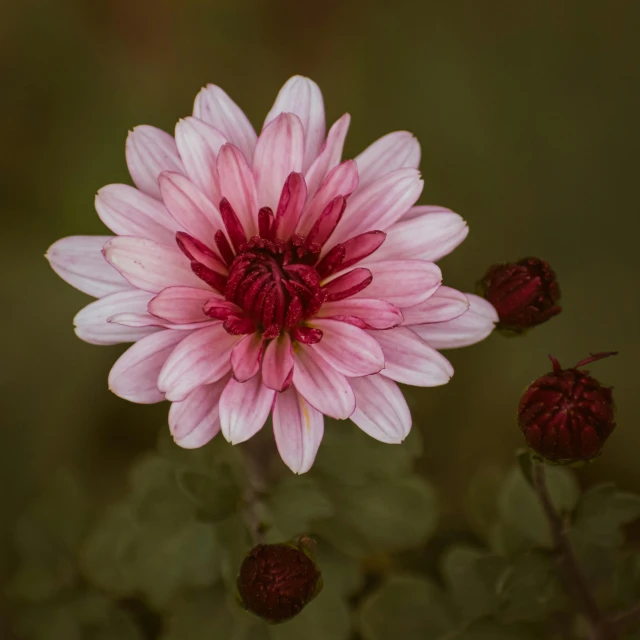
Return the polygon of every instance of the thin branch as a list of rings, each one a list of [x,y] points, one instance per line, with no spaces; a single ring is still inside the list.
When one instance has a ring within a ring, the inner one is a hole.
[[[619,634],[637,625],[640,625],[640,603],[637,603],[625,611],[613,616],[610,620],[610,625],[614,632]]]

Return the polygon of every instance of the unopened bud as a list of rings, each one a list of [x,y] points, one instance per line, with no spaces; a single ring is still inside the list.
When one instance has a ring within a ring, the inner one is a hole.
[[[566,464],[588,461],[600,454],[603,445],[615,427],[615,408],[612,396],[612,388],[603,386],[586,371],[578,368],[597,360],[616,354],[616,352],[595,354],[569,369],[563,369],[557,360],[550,356],[553,366],[553,371],[535,380],[525,392],[519,404],[518,421],[527,443],[533,450],[546,459],[555,463]]]

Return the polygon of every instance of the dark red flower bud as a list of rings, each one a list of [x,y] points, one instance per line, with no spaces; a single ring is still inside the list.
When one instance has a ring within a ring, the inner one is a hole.
[[[479,284],[481,294],[496,308],[500,321],[497,328],[520,332],[540,324],[561,312],[561,307],[556,304],[560,297],[560,289],[554,273],[546,261],[530,257],[514,263],[499,264],[492,266]]]
[[[586,371],[578,368],[597,360],[616,354],[616,352],[594,354],[571,368],[563,370],[558,361],[550,355],[554,370],[539,378],[530,385],[519,402],[518,421],[529,447],[549,461],[564,464],[588,461],[599,454],[604,443],[615,427],[615,408],[612,396],[612,388],[603,386]]]
[[[309,538],[302,538],[299,543],[271,544],[261,544],[252,549],[241,565],[237,581],[238,595],[244,608],[271,623],[283,622],[297,615],[320,591],[322,587],[321,574],[310,553],[310,547],[313,543]]]

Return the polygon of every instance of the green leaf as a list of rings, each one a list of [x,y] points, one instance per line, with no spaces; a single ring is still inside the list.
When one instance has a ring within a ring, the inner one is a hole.
[[[406,576],[395,576],[386,580],[378,590],[366,597],[361,606],[358,618],[360,632],[365,640],[436,640],[453,629],[455,623],[450,605],[441,591],[430,582],[422,578]]]
[[[274,528],[270,535],[270,542],[280,542],[292,539],[296,536],[309,533],[311,523],[315,520],[330,517],[333,513],[333,506],[326,494],[320,490],[316,482],[312,478],[289,475],[285,477],[274,489],[268,499],[266,506],[270,513]]]
[[[317,547],[317,563],[323,576],[324,590],[335,593],[343,597],[347,597],[358,591],[361,587],[364,580],[364,576],[359,562],[335,549],[327,544],[320,542]]]
[[[438,513],[435,495],[430,485],[418,476],[389,478],[385,481],[356,487],[346,487],[332,495],[336,513],[334,517],[316,523],[314,530],[341,551],[349,555],[359,556],[370,553],[396,551],[414,547],[425,542],[436,526]]]
[[[597,546],[613,548],[618,547],[624,543],[624,537],[622,527],[640,517],[640,496],[630,493],[618,491],[613,484],[606,483],[596,486],[585,492],[578,505],[573,528],[576,534],[592,544]]]
[[[518,465],[523,476],[529,485],[533,486],[533,465],[535,464],[530,450],[524,449],[517,450],[516,456]]]
[[[77,547],[87,531],[89,515],[86,499],[80,485],[70,473],[61,470],[53,477],[42,496],[27,508],[17,521],[15,526],[14,539],[20,561],[17,571],[9,586],[9,590],[14,596],[31,601],[39,601],[53,596],[62,589],[72,586],[76,580],[76,559]]]
[[[193,502],[197,509],[197,518],[209,522],[217,522],[225,519],[237,511],[240,506],[241,490],[239,486],[227,479],[215,478],[201,473],[190,471],[181,471],[178,475],[178,482],[180,487]]]
[[[402,444],[394,445],[379,442],[364,433],[351,422],[330,420],[326,420],[325,432],[322,445],[319,450],[312,473],[348,485],[363,485],[371,481],[393,477],[410,473],[415,458],[420,455],[422,447],[419,431],[415,428]]]
[[[549,526],[547,519],[536,495],[519,468],[514,468],[507,477],[501,489],[498,500],[500,518],[508,527],[512,528],[530,542],[541,546],[552,547],[553,543]],[[548,488],[555,508],[560,513],[571,512],[577,503],[579,495],[579,488],[574,474],[569,470],[563,467],[554,467],[546,466],[546,470]]]
[[[504,626],[489,620],[481,620],[474,623],[452,634],[446,636],[446,640],[539,640],[543,637],[540,631],[529,625],[514,625]],[[444,636],[441,640],[445,640]]]
[[[482,466],[474,474],[467,488],[464,507],[466,515],[474,530],[485,537],[489,537],[499,518],[497,500],[497,496],[504,481],[505,475],[504,471],[494,466]]]
[[[514,558],[513,564],[505,570],[498,583],[498,592],[501,602],[500,620],[506,623],[511,623],[525,621],[537,621],[546,619],[551,613],[564,610],[567,606],[566,596],[558,578],[557,566],[551,556],[535,552],[531,552]]]
[[[268,627],[271,640],[348,640],[351,636],[351,628],[349,611],[344,600],[335,593],[323,590],[298,616],[284,623]]]
[[[244,640],[245,627],[239,623],[227,603],[225,593],[220,590],[209,589],[191,593],[180,601],[171,611],[166,620],[165,631],[161,636],[161,640],[218,639],[223,640]]]
[[[443,555],[441,568],[444,580],[454,603],[465,620],[470,620],[491,614],[497,609],[499,601],[496,587],[498,571],[490,571],[492,561],[494,567],[497,561],[502,570],[502,560],[489,556],[475,548],[464,546],[458,546],[450,549]]]
[[[235,515],[217,524],[215,528],[220,549],[220,565],[222,577],[228,589],[235,591],[237,578],[241,564],[248,553],[254,545],[246,525],[240,515]]]

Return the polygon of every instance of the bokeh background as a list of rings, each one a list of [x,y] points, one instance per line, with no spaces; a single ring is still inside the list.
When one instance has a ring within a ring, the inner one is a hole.
[[[640,491],[639,294],[638,148],[640,141],[640,58],[639,53],[640,3],[629,0],[431,1],[327,0],[315,3],[287,0],[6,0],[0,4],[0,238],[1,420],[0,473],[0,578],[13,564],[7,536],[16,513],[60,465],[76,469],[98,500],[119,494],[130,461],[155,441],[157,430],[166,420],[167,406],[137,406],[116,398],[107,389],[107,372],[123,348],[88,346],[73,335],[72,316],[90,300],[58,279],[42,255],[61,236],[106,232],[93,209],[94,192],[106,183],[128,181],[123,149],[127,131],[137,124],[152,124],[171,131],[178,118],[190,114],[195,93],[209,81],[220,85],[243,107],[258,128],[284,80],[296,73],[311,76],[323,89],[329,123],[348,110],[353,119],[345,153],[354,155],[379,136],[396,129],[412,130],[422,143],[425,186],[421,203],[446,205],[466,217],[472,231],[464,245],[442,262],[447,284],[469,291],[491,263],[533,255],[548,259],[560,278],[564,313],[520,339],[491,338],[477,346],[448,353],[457,373],[447,387],[409,392],[416,424],[426,442],[421,467],[441,493],[446,526],[464,525],[463,499],[470,476],[482,467],[508,465],[521,439],[514,419],[519,396],[529,382],[549,369],[548,352],[569,366],[592,351],[618,349],[621,355],[593,366],[594,375],[615,387],[619,425],[602,458],[580,473],[585,483],[608,478],[631,490]]]

